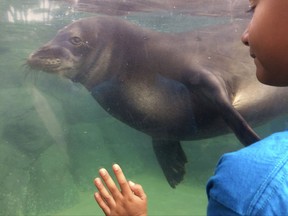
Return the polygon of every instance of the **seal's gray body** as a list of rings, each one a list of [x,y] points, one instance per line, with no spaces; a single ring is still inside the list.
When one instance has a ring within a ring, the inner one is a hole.
[[[210,137],[226,133],[231,129],[244,145],[249,145],[259,139],[244,119],[252,123],[257,123],[284,112],[283,106],[274,109],[272,101],[285,103],[282,98],[288,91],[284,88],[278,89],[260,84],[256,79],[252,62],[249,58],[249,51],[240,45],[240,41],[235,41],[236,30],[240,31],[240,26],[222,26],[208,32],[202,31],[173,34],[156,32],[144,29],[119,19],[107,17],[96,17],[79,20],[59,31],[55,38],[37,51],[31,54],[27,63],[33,68],[63,75],[73,81],[82,83],[105,110],[118,119],[131,126],[151,136],[155,153],[169,183],[173,187],[181,181],[185,172],[184,166],[187,161],[180,144],[180,140],[190,140]],[[273,108],[272,113],[268,110]]]

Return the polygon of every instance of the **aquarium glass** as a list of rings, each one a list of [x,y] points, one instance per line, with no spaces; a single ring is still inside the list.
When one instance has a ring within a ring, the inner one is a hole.
[[[127,178],[142,185],[148,196],[148,215],[205,215],[207,202],[205,187],[221,155],[243,147],[233,133],[217,136],[212,136],[206,139],[181,141],[182,146],[187,156],[186,173],[182,182],[173,189],[168,184],[156,159],[149,136],[123,123],[107,113],[93,98],[88,90],[79,84],[60,76],[30,69],[26,62],[29,55],[38,48],[53,38],[57,31],[73,21],[90,16],[108,15],[127,20],[143,27],[166,33],[192,31],[213,28],[218,25],[232,24],[246,19],[245,9],[249,1],[234,11],[233,6],[240,1],[221,1],[220,7],[216,1],[180,1],[174,5],[165,5],[168,1],[138,1],[86,1],[87,5],[74,1],[24,0],[0,0],[0,168],[0,215],[26,216],[37,215],[104,215],[92,196],[96,190],[93,181],[98,175],[99,168],[104,167],[110,172],[112,163],[120,164]],[[260,134],[266,136],[274,131],[285,129],[285,121],[281,118],[268,122],[255,130]],[[121,7],[116,2],[127,2],[127,7]],[[163,3],[164,7],[158,7]]]

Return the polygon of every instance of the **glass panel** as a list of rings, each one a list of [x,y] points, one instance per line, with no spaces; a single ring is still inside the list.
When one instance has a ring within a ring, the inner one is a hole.
[[[113,162],[120,164],[128,178],[143,185],[149,199],[149,215],[205,215],[207,200],[204,186],[212,174],[219,158],[223,153],[233,151],[242,147],[235,134],[226,132],[220,136],[216,136],[212,128],[204,133],[208,139],[192,140],[193,136],[181,142],[188,160],[184,180],[174,189],[169,186],[154,154],[150,136],[133,128],[113,117],[100,106],[85,87],[64,77],[31,69],[26,62],[29,55],[54,37],[59,29],[79,18],[104,14],[127,20],[143,27],[166,33],[196,31],[209,33],[224,25],[237,25],[248,22],[249,15],[245,14],[247,4],[242,1],[197,1],[176,1],[172,4],[165,3],[166,1],[124,1],[118,4],[113,1],[59,1],[37,0],[1,0],[0,5],[0,89],[0,215],[103,215],[93,198],[94,190],[93,179],[97,176],[99,167],[106,167],[109,171]],[[263,137],[274,131],[285,129],[285,120],[280,117],[256,129],[257,133]],[[261,120],[262,113],[255,112],[245,115],[252,123]],[[243,28],[234,27],[240,31],[230,33],[238,43]],[[217,46],[219,55],[225,55],[226,43]],[[204,67],[209,68],[210,55],[207,55]],[[229,63],[233,72],[234,63],[240,59],[237,57]],[[224,41],[231,36],[226,32],[221,40]],[[212,127],[218,129],[224,127],[223,125],[217,123]],[[222,62],[213,66],[218,70]],[[200,124],[214,120],[209,118]],[[175,53],[184,54],[179,50],[174,50]],[[247,69],[244,63],[241,68]],[[197,52],[201,52],[200,44]],[[139,127],[140,122],[135,123]]]

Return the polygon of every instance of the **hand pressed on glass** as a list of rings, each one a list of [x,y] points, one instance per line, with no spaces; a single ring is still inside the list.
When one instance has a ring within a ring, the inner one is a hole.
[[[117,216],[117,215],[122,216],[127,216],[131,215],[136,216],[146,216],[147,210],[147,199],[143,189],[141,185],[134,183],[130,181],[127,181],[119,165],[115,164],[112,167],[120,187],[120,191],[117,186],[109,174],[106,169],[102,168],[98,171],[101,178],[95,178],[94,183],[98,190],[94,195],[95,199],[105,214],[105,215],[110,216],[110,215]],[[106,187],[104,186],[103,182],[105,183]]]

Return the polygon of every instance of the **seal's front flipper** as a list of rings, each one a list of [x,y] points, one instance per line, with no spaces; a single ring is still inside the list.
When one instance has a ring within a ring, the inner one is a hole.
[[[233,131],[237,137],[243,145],[247,146],[256,142],[260,140],[260,138],[249,125],[245,120],[232,105],[230,106],[226,105],[225,109],[223,108],[221,113],[224,120]]]
[[[259,136],[256,134],[246,121],[240,114],[233,106],[227,91],[226,84],[224,80],[208,71],[202,69],[201,75],[202,75],[198,84],[198,91],[200,91],[215,108],[222,117],[223,119],[232,130],[243,145],[247,146],[255,142],[260,140]]]
[[[153,139],[153,147],[158,161],[161,167],[168,182],[173,189],[176,185],[182,181],[185,173],[185,163],[187,163],[187,159],[185,154],[181,146],[179,141],[163,140],[159,140]]]

